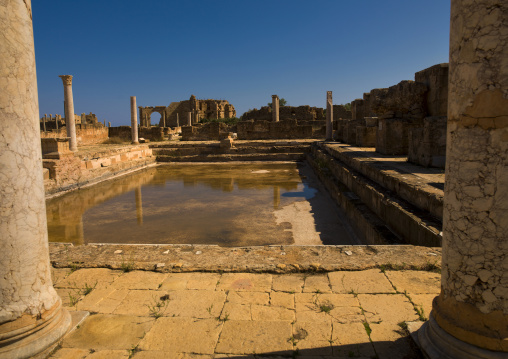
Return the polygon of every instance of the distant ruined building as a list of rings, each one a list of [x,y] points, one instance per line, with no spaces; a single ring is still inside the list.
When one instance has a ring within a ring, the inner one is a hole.
[[[191,112],[192,124],[196,123],[201,119],[219,119],[236,117],[236,111],[233,105],[226,100],[215,100],[213,99],[199,100],[192,94],[189,100],[177,102],[173,102],[168,106],[143,107],[139,106],[139,113],[140,123],[142,127],[152,127],[151,118],[152,113],[157,112],[160,114],[160,120],[158,125],[162,127],[173,127],[183,125]]]

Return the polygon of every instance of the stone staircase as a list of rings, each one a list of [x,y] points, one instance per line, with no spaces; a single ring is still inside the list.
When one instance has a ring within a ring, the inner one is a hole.
[[[234,141],[234,146],[230,148],[223,147],[217,142],[200,141],[176,142],[169,142],[150,145],[158,162],[218,162],[241,161],[301,161],[305,159],[305,154],[309,151],[311,141],[283,141]]]
[[[345,211],[353,226],[369,244],[409,244],[421,246],[437,247],[441,246],[442,210],[442,190],[429,185],[432,180],[440,177],[429,175],[427,179],[404,171],[405,162],[391,165],[376,159],[372,159],[360,151],[352,151],[347,148],[341,148],[339,144],[331,144],[316,142],[307,156],[307,160],[339,206]]]

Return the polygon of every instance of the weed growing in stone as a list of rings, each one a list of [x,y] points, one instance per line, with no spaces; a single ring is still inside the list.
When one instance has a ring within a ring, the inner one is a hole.
[[[211,315],[212,310],[213,308],[213,304],[211,304],[210,307],[209,307],[206,309],[209,314]]]
[[[364,327],[366,332],[370,339],[370,335],[372,331],[368,322],[364,321],[363,324]]]
[[[126,262],[122,261],[121,266],[120,266],[122,271],[125,272],[129,272],[135,269],[135,263],[132,261]]]
[[[68,294],[69,300],[69,304],[71,307],[76,306],[80,299],[79,295],[79,291],[77,292],[71,293],[70,291]]]
[[[96,287],[98,283],[97,279],[95,283],[93,286],[89,286],[88,283],[85,283],[85,288],[82,289],[82,294],[85,296],[91,293]]]
[[[320,312],[325,312],[323,313],[329,314],[333,308],[333,306],[331,305],[321,304],[319,307]]]
[[[147,306],[149,310],[149,315],[157,319],[163,316],[163,315],[167,308],[169,300],[169,295],[163,295],[158,299],[155,297],[152,298],[152,303],[148,304],[147,305]]]
[[[138,345],[132,345],[131,349],[127,350],[129,351],[129,357],[128,357],[129,359],[133,357],[135,353],[139,351]]]

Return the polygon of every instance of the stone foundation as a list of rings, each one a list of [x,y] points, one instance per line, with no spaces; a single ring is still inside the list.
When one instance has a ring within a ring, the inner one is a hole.
[[[97,144],[101,143],[108,139],[108,128],[104,127],[94,127],[87,125],[76,125],[76,135],[78,146],[86,145]],[[67,137],[66,127],[64,126],[56,130],[46,131],[48,132],[41,131],[40,135],[42,139],[43,138],[63,138]]]
[[[424,119],[423,128],[419,127],[409,129],[408,156],[408,161],[426,167],[432,167],[445,168],[446,150],[446,139],[447,121],[446,117],[428,117]]]

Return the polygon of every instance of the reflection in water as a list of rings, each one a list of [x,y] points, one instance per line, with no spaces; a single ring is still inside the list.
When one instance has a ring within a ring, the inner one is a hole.
[[[142,201],[141,188],[139,185],[135,190],[135,198],[136,208],[137,222],[140,226],[141,225],[143,224],[143,214]]]
[[[273,211],[303,198],[288,196],[284,194],[305,192],[308,186],[301,181],[297,164],[241,164],[181,165],[159,166],[73,192],[47,201],[48,226],[50,241],[81,243],[177,243],[216,244],[227,246],[278,244],[292,244],[292,234],[276,223]]]
[[[280,187],[278,186],[274,186],[273,189],[273,195],[274,199],[273,200],[274,204],[273,205],[274,209],[279,209],[280,201]]]

